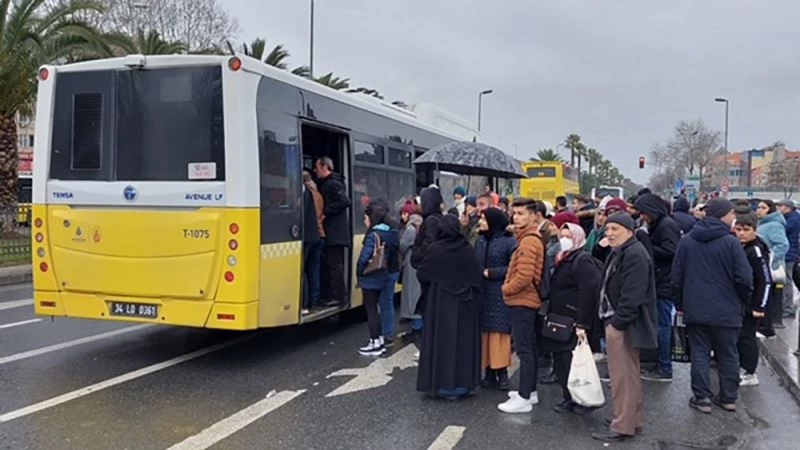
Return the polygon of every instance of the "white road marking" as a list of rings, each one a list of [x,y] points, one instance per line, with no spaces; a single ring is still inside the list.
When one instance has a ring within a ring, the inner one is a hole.
[[[283,391],[265,398],[216,423],[179,443],[172,446],[167,450],[205,450],[249,425],[269,413],[279,408],[307,391],[299,390],[297,391]]]
[[[133,371],[68,393],[10,412],[0,415],[0,423],[6,422],[38,412],[122,383],[136,379],[168,368],[200,357],[245,341],[260,333],[244,336],[239,338],[199,350]]]
[[[367,366],[362,368],[342,369],[327,376],[328,379],[332,377],[341,376],[356,376],[354,378],[333,391],[325,396],[331,397],[383,386],[389,383],[392,379],[391,375],[396,368],[403,370],[407,368],[418,366],[418,361],[414,357],[417,349],[412,343],[387,358],[378,358]]]
[[[24,306],[33,305],[33,299],[24,299],[26,300],[21,300],[5,302],[0,303],[0,310],[4,310],[16,308]]]
[[[437,438],[428,448],[428,450],[449,450],[454,448],[462,438],[466,429],[464,426],[447,426]]]
[[[116,330],[73,340],[32,350],[3,357],[0,357],[0,365],[6,364],[17,361],[45,354],[96,341],[110,338],[116,336],[141,330],[153,326],[150,324],[142,324],[123,328]]]
[[[4,329],[11,328],[24,325],[35,323],[42,321],[42,319],[32,319],[28,320],[12,323],[1,325],[0,324],[0,329]]]

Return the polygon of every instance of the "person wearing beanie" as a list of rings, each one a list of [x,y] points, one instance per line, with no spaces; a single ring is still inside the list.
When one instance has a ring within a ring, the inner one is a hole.
[[[458,217],[460,217],[464,214],[465,210],[465,199],[467,195],[467,192],[465,188],[461,186],[459,186],[454,189],[453,194],[454,201],[452,206],[458,209]]]
[[[658,319],[658,337],[657,368],[644,374],[644,379],[651,381],[672,381],[671,341],[672,332],[672,313],[674,301],[670,274],[676,249],[681,237],[681,227],[670,215],[663,198],[653,194],[644,194],[637,199],[635,206],[646,226],[652,250],[656,276]]]
[[[462,232],[470,244],[474,247],[478,240],[479,236],[479,232],[478,223],[479,223],[481,210],[477,206],[477,197],[473,196],[468,196],[465,201],[466,205],[465,215],[461,216]]]
[[[656,283],[652,259],[645,248],[635,236],[636,223],[628,213],[617,212],[607,217],[606,232],[609,245],[613,250],[609,256],[604,269],[599,298],[599,316],[603,321],[608,350],[608,363],[613,405],[613,415],[608,425],[608,430],[592,434],[592,438],[606,442],[617,442],[633,437],[643,425],[644,398],[640,369],[640,350],[657,348],[658,342],[657,338]]]
[[[682,235],[688,234],[697,222],[697,219],[689,213],[691,204],[685,196],[680,196],[672,203],[673,211],[672,216],[675,221],[677,221],[681,228]]]
[[[573,212],[567,211],[563,211],[558,213],[553,217],[552,222],[560,229],[566,223],[572,223],[577,225],[581,225],[580,219]]]
[[[686,324],[691,352],[691,387],[693,395],[689,402],[690,407],[706,414],[711,413],[714,404],[729,412],[735,411],[740,381],[740,365],[737,345],[743,322],[743,305],[750,304],[753,287],[753,274],[745,252],[738,239],[731,234],[731,225],[735,219],[734,206],[728,199],[717,198],[709,201],[706,207],[706,215],[679,244],[672,268],[672,281],[676,299],[676,307]],[[719,377],[719,392],[714,396],[709,382],[710,356],[712,349],[716,358]]]
[[[798,213],[795,203],[790,199],[785,199],[777,202],[777,210],[784,216],[786,223],[785,232],[789,242],[789,249],[786,254],[785,258],[786,268],[786,282],[783,289],[783,318],[789,318],[794,317],[798,306],[794,304],[794,293],[793,284],[800,286],[800,280],[796,279],[794,274],[800,274],[800,269],[797,267],[800,262],[800,213]]]

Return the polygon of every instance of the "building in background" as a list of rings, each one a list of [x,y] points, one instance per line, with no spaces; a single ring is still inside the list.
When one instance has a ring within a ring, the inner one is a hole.
[[[17,127],[19,164],[18,165],[18,190],[19,188],[18,201],[21,203],[30,203],[32,200],[31,191],[33,164],[34,130],[35,126],[34,120],[30,117],[18,113],[16,117]]]

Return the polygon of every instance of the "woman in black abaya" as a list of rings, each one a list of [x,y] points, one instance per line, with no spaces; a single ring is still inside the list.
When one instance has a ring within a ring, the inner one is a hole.
[[[422,338],[418,373],[417,390],[448,399],[456,399],[470,394],[480,381],[481,346],[480,327],[481,272],[475,252],[461,232],[458,219],[448,214],[440,220],[435,242],[431,243],[419,264],[417,275],[420,281],[429,284],[427,300],[424,313],[425,321]]]

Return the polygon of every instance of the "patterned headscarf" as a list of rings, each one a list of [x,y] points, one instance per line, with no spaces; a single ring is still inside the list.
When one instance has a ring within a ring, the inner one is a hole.
[[[557,263],[559,263],[566,259],[571,253],[578,251],[582,251],[586,243],[586,237],[585,232],[581,226],[569,222],[564,224],[562,228],[568,228],[570,231],[572,236],[573,248],[568,251],[561,251],[557,257]]]

